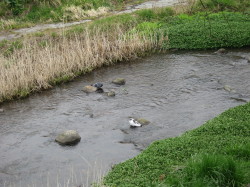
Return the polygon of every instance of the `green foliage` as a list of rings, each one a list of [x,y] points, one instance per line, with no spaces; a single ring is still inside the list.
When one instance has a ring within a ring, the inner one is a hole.
[[[155,12],[151,9],[143,9],[145,10],[140,10],[135,13],[140,17],[138,18],[144,21],[152,21],[155,17],[156,19],[156,15]]]
[[[159,32],[160,28],[161,28],[161,24],[160,23],[152,22],[143,22],[139,24],[132,30],[135,30],[137,32],[148,35],[152,35],[158,32]]]
[[[147,21],[159,21],[163,20],[165,21],[169,19],[169,17],[173,16],[174,14],[174,13],[173,9],[169,7],[164,7],[166,8],[154,9],[148,9],[140,10],[135,13],[138,17],[139,20],[144,22]]]
[[[207,16],[196,14],[198,15],[190,16],[183,14],[178,16],[172,19],[165,27],[169,34],[169,44],[170,48],[189,49],[205,49],[209,48],[230,47],[240,47],[250,45],[250,35],[249,37],[250,23],[249,16],[244,14],[236,13],[223,12],[221,13],[215,13]]]
[[[40,21],[46,21],[50,20],[57,21],[62,21],[64,18],[64,11],[63,11],[65,7],[73,6],[77,6],[81,8],[83,10],[96,9],[103,6],[107,7],[114,8],[123,4],[125,0],[56,0],[58,1],[50,0],[4,0],[4,1],[0,3],[1,7],[4,7],[0,9],[0,16],[5,17],[10,17],[8,9],[10,9],[12,13],[12,15],[18,19],[35,22]],[[16,17],[21,15],[22,13],[22,17]],[[7,5],[7,9],[5,8]]]
[[[243,185],[243,175],[235,162],[230,156],[226,156],[217,154],[200,154],[193,157],[186,163],[186,167],[181,170],[175,171],[171,177],[167,180],[167,184],[171,186],[201,186],[230,186],[235,187]]]
[[[212,11],[249,11],[250,2],[247,0],[200,0],[202,1],[197,1],[197,2],[194,7],[194,11],[205,11],[203,10]]]
[[[7,4],[8,6],[11,10],[13,14],[14,15],[18,15],[22,12],[24,7],[23,8],[23,3],[26,1],[18,0],[4,0]]]
[[[123,30],[127,30],[132,28],[136,26],[139,22],[133,15],[129,14],[125,14],[123,15],[111,16],[106,18],[94,21],[90,26],[91,29],[94,30],[98,30],[104,32],[112,32],[114,27],[118,27]]]
[[[243,145],[245,144],[241,144],[237,145],[238,144],[229,147],[226,151],[226,153],[231,155],[236,159],[242,159],[248,161],[246,160],[250,160],[250,143],[246,143],[248,144]]]
[[[156,9],[156,11],[157,19],[162,20],[166,20],[164,21],[168,20],[169,17],[174,16],[174,14],[175,14],[173,9],[170,7],[164,7],[166,8]]]
[[[116,165],[110,173],[104,179],[106,185],[126,187],[139,186],[212,186],[238,186],[242,183],[246,184],[250,183],[250,167],[249,152],[250,132],[250,103],[230,109],[196,129],[188,132],[179,137],[156,141],[152,143],[149,147],[136,157],[120,164]]]
[[[8,8],[9,9],[8,5],[4,2],[0,2],[0,17],[2,17],[8,14],[9,14]]]

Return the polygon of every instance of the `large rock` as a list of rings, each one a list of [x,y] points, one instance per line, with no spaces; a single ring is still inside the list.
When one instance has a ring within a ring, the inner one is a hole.
[[[81,139],[81,138],[77,131],[73,130],[68,130],[60,134],[56,137],[55,141],[62,145],[74,145],[78,143]]]
[[[140,123],[140,124],[144,126],[145,125],[147,125],[151,123],[151,122],[143,118],[140,118],[136,120]]]
[[[88,85],[84,87],[83,90],[83,91],[87,93],[91,93],[97,91],[97,88],[93,86]]]
[[[3,113],[4,111],[5,110],[0,108],[0,113]]]
[[[127,81],[123,78],[117,78],[113,80],[112,83],[119,85],[124,85],[126,82]]]

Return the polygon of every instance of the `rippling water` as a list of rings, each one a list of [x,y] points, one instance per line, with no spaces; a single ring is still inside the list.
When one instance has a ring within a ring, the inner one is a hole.
[[[36,94],[26,99],[7,103],[1,106],[5,110],[0,115],[0,186],[55,186],[57,183],[67,187],[67,183],[76,185],[89,184],[107,171],[114,164],[133,157],[137,154],[154,140],[177,136],[186,131],[197,127],[227,109],[249,101],[250,95],[250,64],[245,57],[249,55],[250,49],[241,49],[240,51],[234,50],[222,55],[216,54],[212,51],[201,52],[179,52],[157,55],[127,63],[121,63],[114,66],[102,68],[82,77],[75,81],[55,88],[55,89]],[[68,129],[73,129],[78,131],[82,138],[78,145],[71,147],[63,147],[54,142],[56,134]],[[81,91],[84,86],[96,82],[103,82],[105,92],[114,89],[117,95],[113,98],[97,93],[87,94]],[[130,129],[128,123],[129,117],[137,118],[141,117],[150,120],[152,124],[136,129]],[[111,83],[112,79],[122,76],[128,82],[123,86],[117,87]],[[224,90],[226,84],[232,91]]]

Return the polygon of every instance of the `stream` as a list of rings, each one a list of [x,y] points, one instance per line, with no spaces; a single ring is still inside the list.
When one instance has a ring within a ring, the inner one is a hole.
[[[12,187],[45,186],[49,187],[60,186],[81,187],[90,185],[92,181],[98,181],[113,165],[138,155],[140,151],[146,148],[152,141],[181,135],[185,131],[196,128],[227,109],[250,101],[250,64],[248,60],[250,48],[235,50],[231,50],[226,54],[216,54],[212,51],[179,51],[163,54],[159,54],[125,63],[119,63],[113,66],[100,68],[69,83],[61,85],[53,89],[34,94],[28,98],[3,104],[0,107],[4,111],[0,111],[0,186]],[[60,146],[54,140],[58,133],[70,129],[77,130],[82,138],[76,146]],[[87,94],[82,91],[83,87],[96,82],[103,82],[104,91],[115,90],[116,97],[109,97],[101,93],[93,93]],[[144,118],[152,122],[148,125],[131,129],[128,122],[130,117]],[[117,86],[111,83],[113,79],[119,77],[126,78],[126,84],[122,86]]]

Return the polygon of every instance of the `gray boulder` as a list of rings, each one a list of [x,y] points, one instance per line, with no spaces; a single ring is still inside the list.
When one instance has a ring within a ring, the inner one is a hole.
[[[91,93],[97,91],[97,88],[93,86],[88,85],[84,87],[83,90],[83,91],[87,93]]]
[[[119,85],[124,85],[126,82],[127,81],[123,78],[117,78],[113,80],[112,83]]]
[[[56,137],[55,141],[62,145],[74,145],[78,143],[81,139],[81,138],[77,131],[73,130],[68,130],[60,134]]]

